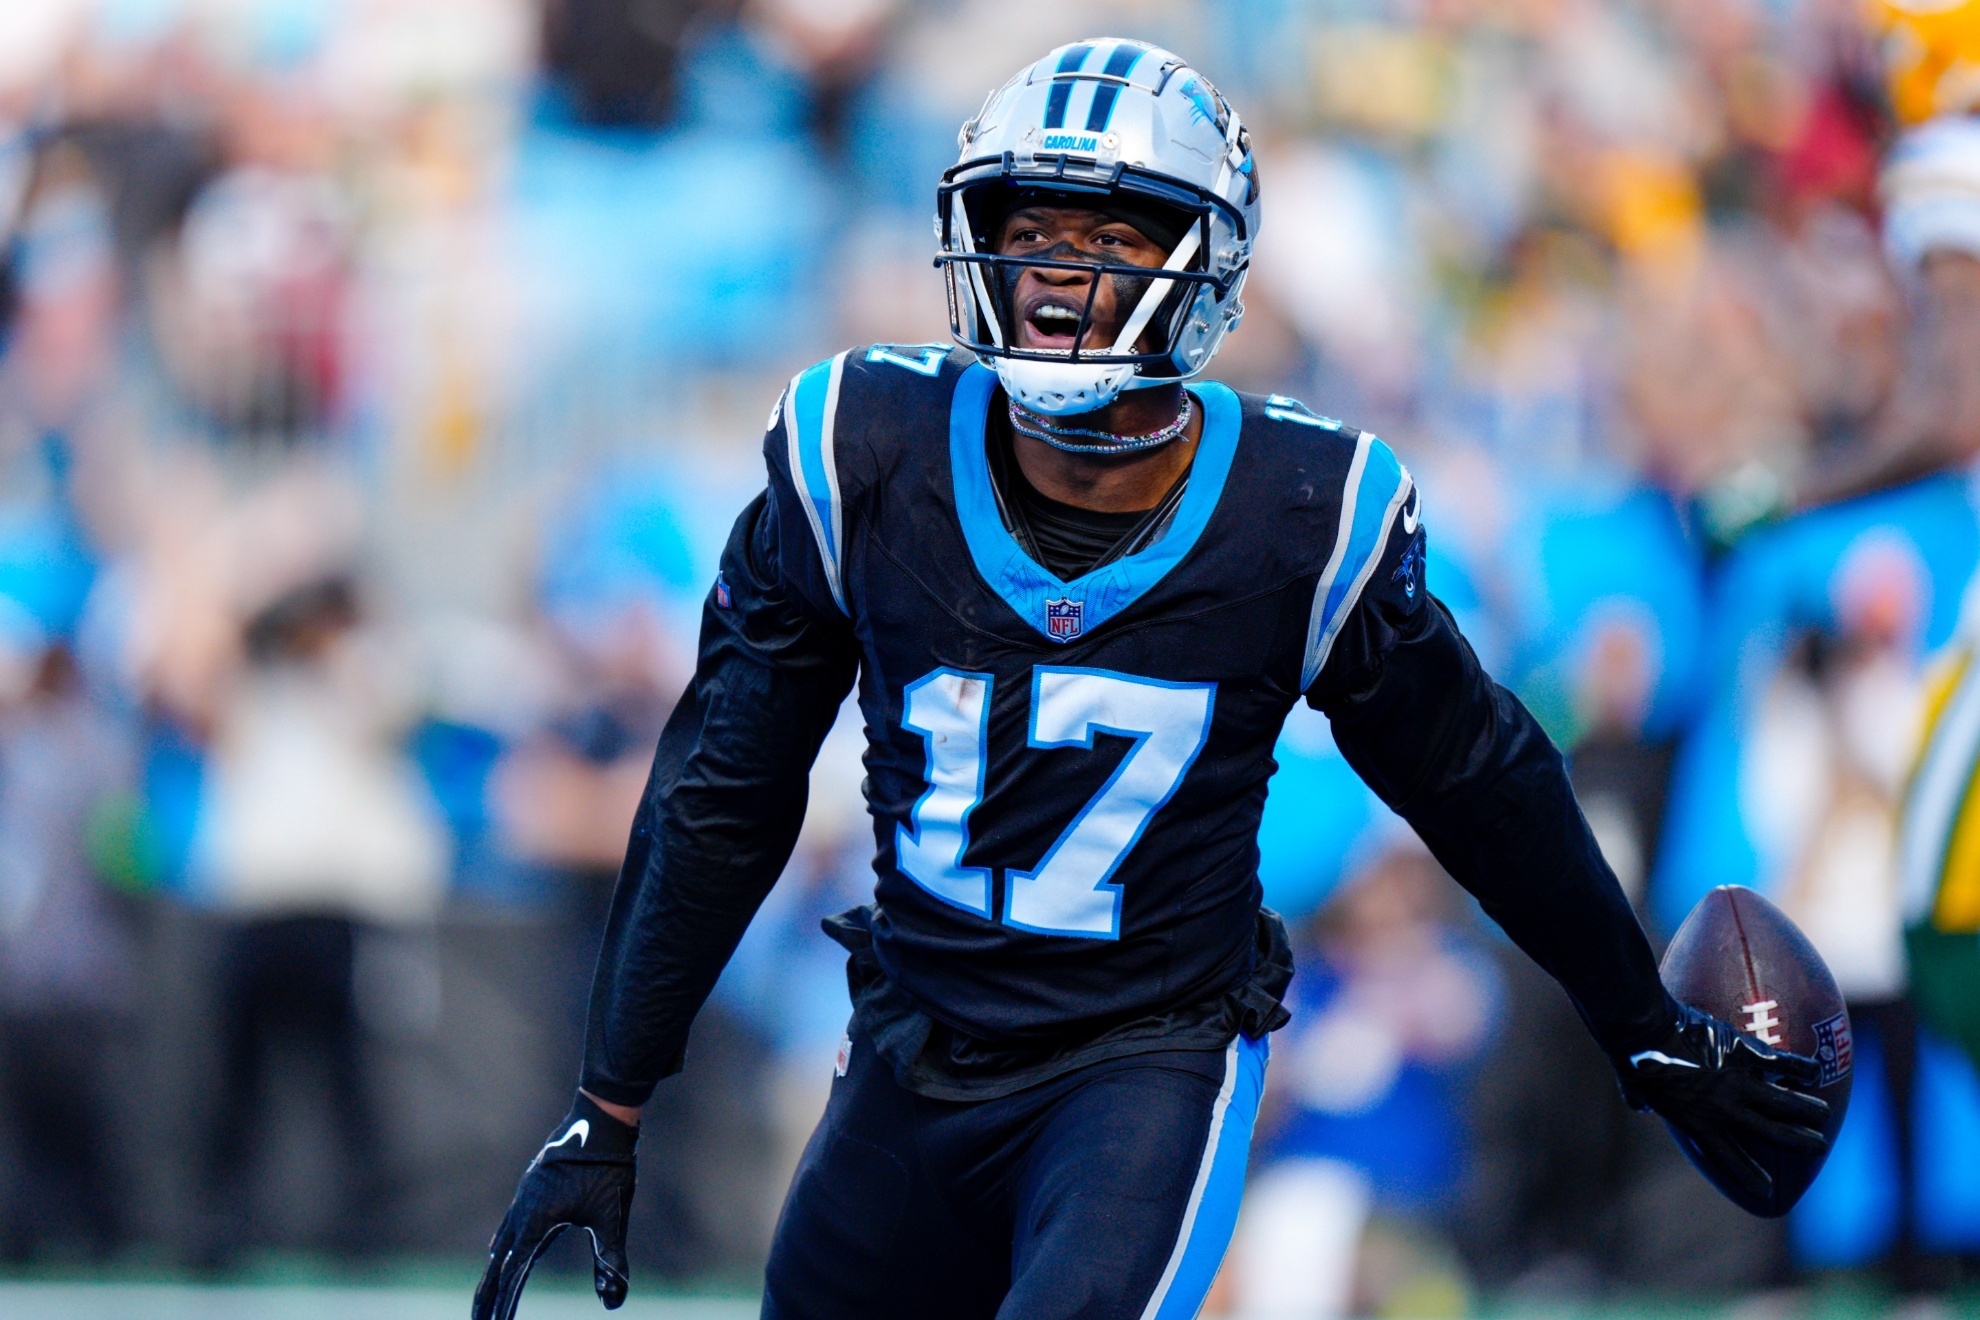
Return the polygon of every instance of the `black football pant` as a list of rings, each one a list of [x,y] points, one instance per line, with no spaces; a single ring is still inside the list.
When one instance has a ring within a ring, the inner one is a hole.
[[[1234,1228],[1268,1051],[1266,1043],[1239,1037],[1226,1051],[1166,1050],[1097,1063],[1009,1096],[961,1103],[931,1099],[901,1088],[866,1040],[856,1039],[788,1192],[768,1261],[764,1320],[1053,1320],[1189,1320],[1202,1305]]]

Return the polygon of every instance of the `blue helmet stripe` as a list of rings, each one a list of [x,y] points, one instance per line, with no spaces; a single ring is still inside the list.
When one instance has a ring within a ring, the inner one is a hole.
[[[1049,130],[1063,128],[1068,104],[1075,80],[1059,76],[1079,71],[1095,48],[1090,43],[1079,43],[1067,49],[1059,62],[1048,95],[1044,127]]]
[[[1105,132],[1114,112],[1121,85],[1113,82],[1104,82],[1097,85],[1092,104],[1085,126],[1088,132]],[[1147,47],[1122,43],[1116,47],[1104,66],[1104,74],[1122,78],[1127,77],[1146,51]]]

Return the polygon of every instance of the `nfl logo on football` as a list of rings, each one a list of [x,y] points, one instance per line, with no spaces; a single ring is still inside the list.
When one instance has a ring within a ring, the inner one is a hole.
[[[1046,601],[1046,615],[1047,631],[1050,636],[1063,640],[1077,637],[1082,630],[1083,601],[1068,599]]]
[[[1814,1025],[1813,1030],[1818,1044],[1815,1053],[1820,1069],[1820,1086],[1829,1086],[1850,1073],[1853,1065],[1853,1044],[1850,1026],[1846,1014],[1839,1014]]]

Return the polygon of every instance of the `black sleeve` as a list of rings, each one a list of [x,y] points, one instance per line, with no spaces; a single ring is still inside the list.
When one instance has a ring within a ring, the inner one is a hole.
[[[775,485],[746,509],[730,535],[717,584],[704,608],[697,672],[662,733],[616,888],[592,988],[580,1086],[601,1100],[632,1106],[643,1104],[659,1080],[681,1069],[689,1026],[794,847],[806,806],[809,769],[856,674],[857,648],[848,624],[805,607],[779,569]]]
[[[1329,716],[1341,752],[1373,790],[1414,828],[1440,863],[1528,955],[1564,987],[1600,1045],[1613,1053],[1655,1043],[1675,1019],[1650,947],[1619,884],[1602,856],[1573,796],[1562,756],[1528,710],[1485,672],[1449,614],[1421,584],[1423,531],[1398,525],[1308,699]]]

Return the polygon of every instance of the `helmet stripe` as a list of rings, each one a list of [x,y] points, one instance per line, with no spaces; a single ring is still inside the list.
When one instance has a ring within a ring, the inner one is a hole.
[[[1068,104],[1075,80],[1065,76],[1080,70],[1094,49],[1091,43],[1080,43],[1069,47],[1059,61],[1048,95],[1044,127],[1048,129],[1063,128]]]
[[[1102,82],[1097,85],[1085,127],[1088,132],[1105,132],[1111,122],[1121,85],[1114,82]],[[1148,49],[1143,46],[1121,43],[1116,47],[1104,66],[1104,74],[1125,79]]]

